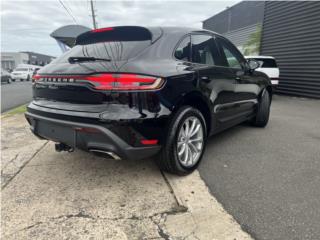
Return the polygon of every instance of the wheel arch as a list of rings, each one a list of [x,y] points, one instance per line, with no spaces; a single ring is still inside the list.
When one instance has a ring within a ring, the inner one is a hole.
[[[199,110],[202,114],[206,122],[206,125],[207,135],[209,135],[211,131],[212,122],[212,118],[210,109],[208,104],[204,97],[199,93],[197,92],[192,92],[190,93],[189,93],[180,98],[175,105],[173,111],[177,111],[180,107],[187,105],[191,106]]]
[[[265,91],[267,91],[269,95],[270,99],[270,105],[272,101],[273,89],[272,91],[272,86],[269,85],[265,87],[261,89],[261,90],[258,96],[259,102],[261,98],[261,97]]]

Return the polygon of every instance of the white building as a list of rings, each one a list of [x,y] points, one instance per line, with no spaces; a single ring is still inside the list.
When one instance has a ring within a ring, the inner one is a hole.
[[[27,53],[17,52],[1,52],[1,66],[3,69],[12,70],[18,65],[21,64],[28,64],[29,60],[29,57]]]

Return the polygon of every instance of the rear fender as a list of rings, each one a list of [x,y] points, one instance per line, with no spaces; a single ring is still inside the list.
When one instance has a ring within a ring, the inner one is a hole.
[[[188,105],[193,107],[199,110],[203,115],[206,121],[207,129],[207,134],[210,135],[211,131],[212,121],[212,117],[210,104],[206,98],[199,92],[197,91],[193,91],[179,98],[174,105],[173,112],[175,112],[180,108],[183,106]]]

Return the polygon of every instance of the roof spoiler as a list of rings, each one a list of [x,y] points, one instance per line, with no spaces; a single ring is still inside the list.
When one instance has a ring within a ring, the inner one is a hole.
[[[138,26],[120,26],[116,27],[110,27],[95,29],[84,33],[78,36],[76,39],[75,45],[81,45],[92,44],[100,42],[111,41],[138,41],[151,40],[153,43],[161,37],[163,33],[162,28],[158,27],[147,28]]]

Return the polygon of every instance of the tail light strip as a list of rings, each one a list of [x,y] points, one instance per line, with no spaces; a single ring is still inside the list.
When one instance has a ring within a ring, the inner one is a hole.
[[[51,82],[74,83],[91,83],[95,89],[100,90],[153,90],[160,89],[165,81],[161,78],[153,77],[134,74],[95,74],[97,75],[81,76],[52,76],[36,75],[33,77],[35,81],[46,82]]]

